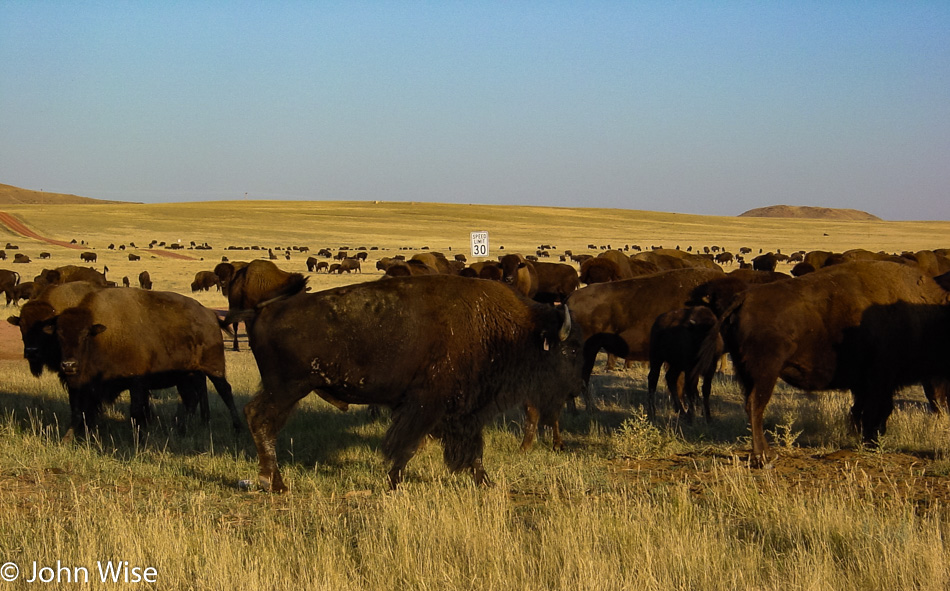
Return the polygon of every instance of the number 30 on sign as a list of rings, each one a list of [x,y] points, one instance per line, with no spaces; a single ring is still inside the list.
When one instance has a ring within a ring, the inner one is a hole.
[[[472,257],[487,257],[489,252],[489,236],[487,231],[483,231],[479,232],[471,232],[471,253]]]

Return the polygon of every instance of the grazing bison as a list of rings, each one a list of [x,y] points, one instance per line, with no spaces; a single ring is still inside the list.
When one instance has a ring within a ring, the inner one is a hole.
[[[220,292],[220,281],[217,275],[212,271],[200,271],[196,273],[194,280],[191,285],[191,292],[204,291],[209,291],[213,286]]]
[[[152,290],[152,282],[148,271],[142,271],[138,276],[139,285],[141,289],[146,290]]]
[[[262,302],[279,296],[286,293],[294,293],[306,288],[307,278],[300,273],[289,273],[280,269],[273,263],[268,260],[255,260],[236,269],[228,281],[229,288],[227,293],[229,304],[229,312],[252,309]],[[234,351],[239,351],[237,327],[238,322],[234,322],[232,347]],[[250,325],[245,321],[245,326],[249,329]]]
[[[306,260],[306,264],[308,272],[315,272],[317,267],[318,261],[315,257],[309,256]]]
[[[629,360],[648,361],[650,332],[655,319],[661,314],[684,306],[692,291],[699,285],[724,276],[723,272],[701,268],[688,268],[671,270],[626,280],[592,285],[576,290],[567,300],[575,322],[580,325],[586,340],[584,346],[584,380],[588,382],[598,352],[603,348],[609,353]]]
[[[490,482],[482,465],[482,426],[497,412],[527,401],[544,416],[580,388],[579,337],[568,312],[524,299],[503,284],[454,276],[436,275],[392,279],[293,296],[259,307],[249,332],[251,345],[261,374],[262,387],[244,409],[258,452],[261,486],[274,491],[287,490],[277,466],[276,437],[296,403],[313,390],[322,397],[347,403],[378,404],[392,408],[392,422],[383,440],[382,452],[391,465],[388,475],[393,488],[402,480],[405,466],[428,434],[441,438],[446,466],[453,471],[468,470],[478,484]]]
[[[105,289],[88,294],[79,305],[62,310],[52,321],[61,352],[60,375],[69,390],[72,434],[78,435],[94,424],[103,402],[112,402],[123,390],[129,390],[131,401],[130,414],[135,425],[144,426],[150,418],[149,390],[178,386],[186,407],[200,403],[202,418],[208,420],[206,377],[210,380],[229,410],[234,428],[240,428],[240,419],[234,404],[230,385],[225,378],[225,363],[223,339],[216,313],[190,298],[175,293],[138,290]]]
[[[80,257],[83,262],[93,262],[93,263],[97,261],[97,253],[87,251],[80,254]]]
[[[673,406],[692,423],[698,391],[698,378],[703,377],[703,412],[707,423],[711,420],[709,401],[712,383],[718,362],[723,352],[722,338],[717,339],[718,355],[708,355],[706,366],[698,366],[701,347],[711,332],[718,337],[718,319],[714,312],[704,306],[693,306],[662,313],[656,319],[650,332],[650,370],[648,376],[648,413],[651,418],[655,417],[655,396],[659,377],[663,364],[668,365],[665,379]],[[683,387],[679,386],[682,377]]]
[[[754,465],[767,465],[770,448],[764,436],[763,413],[779,377],[796,388],[807,390],[850,389],[853,395],[852,420],[867,444],[874,444],[886,428],[886,422],[893,408],[893,394],[898,387],[920,382],[942,382],[950,377],[950,285],[941,285],[915,267],[887,262],[860,262],[835,265],[791,280],[752,287],[741,294],[721,322],[722,336],[744,390],[752,434]]]
[[[361,264],[360,259],[353,257],[355,258],[346,258],[341,261],[339,273],[345,272],[349,273],[353,271],[361,272]]]

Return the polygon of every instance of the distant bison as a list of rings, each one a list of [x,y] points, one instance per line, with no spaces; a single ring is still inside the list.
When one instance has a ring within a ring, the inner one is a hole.
[[[196,273],[194,280],[191,285],[191,292],[204,291],[208,291],[213,287],[220,291],[220,285],[218,276],[212,271],[200,271]]]
[[[97,253],[87,251],[80,254],[80,257],[83,262],[97,262]]]
[[[151,290],[153,285],[148,271],[143,271],[139,273],[138,279],[140,288],[144,290]]]

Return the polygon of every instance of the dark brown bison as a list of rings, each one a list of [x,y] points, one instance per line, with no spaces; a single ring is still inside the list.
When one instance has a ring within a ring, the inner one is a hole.
[[[718,338],[718,355],[708,355],[705,366],[698,366],[701,346],[711,333],[718,337],[718,319],[714,312],[704,306],[693,306],[670,311],[659,315],[651,328],[650,341],[650,370],[648,376],[648,413],[651,418],[655,417],[655,396],[659,377],[663,364],[667,365],[665,379],[673,407],[691,423],[698,394],[698,380],[703,377],[703,412],[707,423],[711,420],[709,401],[712,383],[719,360],[723,352],[722,338]]]
[[[584,380],[588,382],[598,352],[603,349],[609,353],[629,360],[648,361],[651,328],[656,318],[661,314],[684,306],[692,291],[699,285],[724,276],[721,271],[701,268],[689,268],[672,270],[621,281],[591,285],[577,290],[567,300],[575,322],[580,325],[586,340],[584,346]]]
[[[351,403],[388,405],[392,410],[392,422],[384,438],[381,451],[390,463],[389,482],[394,487],[402,480],[404,468],[428,434],[441,438],[446,466],[452,471],[469,470],[477,483],[489,482],[482,464],[482,426],[497,412],[527,401],[544,417],[580,387],[579,335],[571,329],[570,313],[524,299],[501,283],[452,276],[438,275],[390,279],[279,299],[260,307],[250,329],[250,341],[261,375],[262,387],[244,409],[258,451],[261,486],[278,492],[286,489],[277,466],[276,437],[296,403],[312,391],[328,399]]]
[[[538,279],[538,289],[534,296],[535,300],[544,303],[564,302],[568,296],[581,286],[580,284],[577,271],[571,265],[559,263],[537,262],[533,263]]]
[[[238,311],[252,309],[262,302],[289,292],[291,293],[305,289],[307,280],[301,273],[289,273],[278,268],[274,263],[267,260],[255,260],[236,269],[228,280],[228,291],[229,311]],[[239,351],[237,322],[233,322],[232,350]],[[249,324],[245,321],[245,326],[249,329]]]
[[[196,273],[194,280],[191,285],[191,292],[204,291],[208,291],[213,287],[220,291],[220,281],[217,275],[212,271],[200,271]]]
[[[129,253],[128,256],[128,260],[131,261],[137,261],[141,260],[141,256],[133,253]]]
[[[0,269],[0,289],[6,296],[6,305],[9,305],[15,299],[15,289],[20,281],[20,274],[14,271],[4,269]]]
[[[152,283],[149,272],[144,270],[138,274],[138,280],[140,288],[144,290],[152,290]]]
[[[97,253],[87,251],[80,254],[80,257],[83,262],[97,262]]]
[[[13,289],[13,302],[15,306],[19,306],[19,300],[28,300],[36,296],[37,289],[35,282],[23,282],[17,285]]]
[[[579,280],[586,285],[623,280],[625,278],[621,276],[621,269],[617,263],[609,258],[598,257],[594,257],[584,260],[581,264]]]
[[[13,263],[22,264],[30,263],[32,261],[28,255],[21,253],[16,253],[14,256]]]
[[[315,257],[311,256],[306,259],[306,263],[308,272],[315,272],[317,267],[318,261]]]
[[[190,298],[175,293],[138,290],[106,289],[88,294],[78,306],[65,309],[52,319],[61,353],[60,374],[69,392],[71,412],[71,430],[75,436],[94,424],[102,403],[114,400],[123,390],[130,390],[130,414],[135,426],[144,426],[150,418],[149,390],[177,386],[187,408],[201,404],[202,419],[209,419],[206,378],[210,380],[229,411],[234,428],[240,428],[240,419],[234,404],[230,385],[225,378],[225,360],[222,334],[216,313]]]
[[[893,408],[893,392],[899,387],[919,382],[940,382],[950,377],[950,297],[947,290],[914,266],[882,262],[860,262],[835,265],[788,281],[750,287],[738,299],[722,320],[721,332],[744,392],[752,433],[754,465],[766,465],[769,459],[769,447],[763,431],[763,414],[778,378],[802,390],[850,389],[853,396],[852,419],[868,444],[875,444]]]
[[[226,262],[224,261],[215,266],[214,273],[218,276],[221,289],[223,295],[228,296],[230,283],[232,277],[237,270],[247,265],[247,262],[242,261]]]

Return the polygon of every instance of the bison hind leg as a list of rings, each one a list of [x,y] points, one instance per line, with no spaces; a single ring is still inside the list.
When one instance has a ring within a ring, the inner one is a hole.
[[[393,409],[391,423],[385,434],[382,446],[382,452],[385,459],[391,463],[391,468],[388,474],[389,484],[394,489],[402,481],[404,469],[421,445],[427,435],[434,431],[442,415],[441,411],[434,409],[432,405],[423,406],[405,403]]]
[[[259,482],[264,491],[285,492],[287,487],[281,477],[276,458],[276,442],[277,434],[284,425],[297,402],[309,393],[309,389],[286,385],[280,389],[273,391],[261,388],[244,408],[245,416],[258,453],[259,469]]]

